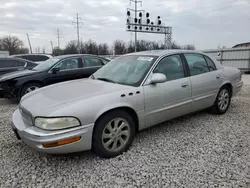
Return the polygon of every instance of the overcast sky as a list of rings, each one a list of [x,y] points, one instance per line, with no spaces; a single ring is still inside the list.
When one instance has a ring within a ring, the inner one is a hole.
[[[64,47],[69,40],[75,40],[77,37],[76,30],[71,23],[78,12],[83,23],[81,24],[80,37],[84,41],[91,39],[99,43],[106,42],[111,45],[114,39],[120,39],[129,42],[133,36],[128,32],[126,32],[126,8],[134,8],[130,4],[129,0],[0,0],[0,15],[1,19],[0,30],[0,37],[7,35],[13,35],[17,36],[24,41],[24,45],[28,47],[26,33],[30,34],[31,43],[34,51],[36,47],[45,48],[47,52],[51,52],[50,40],[57,46],[56,32],[56,28],[59,28],[61,32],[61,47]],[[143,5],[138,7],[150,13],[150,17],[153,19],[160,15],[164,22],[168,25],[173,27],[173,40],[182,45],[187,44],[194,44],[197,49],[210,49],[217,48],[218,45],[224,45],[230,47],[238,43],[246,42],[250,42],[250,0],[143,0]],[[164,35],[158,35],[139,33],[137,39],[143,39],[159,41],[163,41]]]

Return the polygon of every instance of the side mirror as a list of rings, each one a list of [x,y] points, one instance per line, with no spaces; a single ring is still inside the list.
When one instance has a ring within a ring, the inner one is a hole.
[[[60,71],[60,68],[54,68],[51,70],[53,75],[54,74],[55,74]]]
[[[167,81],[167,79],[165,75],[161,73],[154,73],[151,77],[151,84],[163,83]]]

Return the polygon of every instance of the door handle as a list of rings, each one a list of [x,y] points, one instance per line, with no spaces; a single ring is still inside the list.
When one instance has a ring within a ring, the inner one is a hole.
[[[190,85],[187,83],[183,83],[182,86],[184,88],[188,87]]]
[[[220,77],[220,75],[217,75],[216,78],[219,79]]]

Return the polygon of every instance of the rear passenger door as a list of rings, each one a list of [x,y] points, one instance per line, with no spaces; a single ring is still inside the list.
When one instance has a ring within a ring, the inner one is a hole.
[[[191,107],[192,111],[194,111],[206,108],[212,106],[217,96],[218,91],[222,83],[221,75],[220,74],[220,70],[217,70],[215,65],[212,60],[208,57],[201,54],[191,53],[185,53],[184,56],[186,60],[190,74],[190,76],[192,87],[192,99],[193,99]]]
[[[104,65],[105,65],[105,64],[102,59],[94,56],[84,56],[82,60],[83,60],[83,69],[81,71],[81,77],[84,78],[89,77],[91,75]]]

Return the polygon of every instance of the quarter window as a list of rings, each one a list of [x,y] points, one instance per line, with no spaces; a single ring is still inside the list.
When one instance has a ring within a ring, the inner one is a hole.
[[[216,69],[216,67],[214,63],[211,59],[206,56],[204,56],[208,65],[210,71],[215,71]]]
[[[83,57],[84,62],[84,66],[87,67],[102,66],[104,63],[98,58],[88,56],[84,56],[86,57]]]
[[[165,75],[168,81],[177,79],[182,78],[185,76],[183,66],[181,59],[179,55],[171,55],[173,56],[169,56],[162,59],[156,67],[154,71],[152,72],[157,73],[161,73]]]
[[[18,67],[24,67],[26,63],[21,61],[18,61],[17,64]]]
[[[209,72],[209,69],[207,64],[203,56],[199,54],[184,54],[185,57],[187,61],[189,68],[191,76],[197,75]]]

